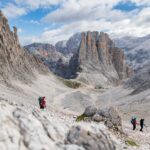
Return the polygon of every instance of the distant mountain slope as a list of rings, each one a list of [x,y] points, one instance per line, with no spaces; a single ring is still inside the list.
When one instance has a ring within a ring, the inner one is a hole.
[[[55,46],[58,51],[66,55],[71,55],[77,52],[78,49],[80,45],[81,39],[81,33],[77,33],[73,35],[66,41],[61,41],[57,42]]]
[[[23,47],[27,50],[28,50],[28,52],[32,53],[40,57],[51,60],[52,61],[58,61],[59,59],[63,57],[63,55],[57,51],[55,47],[54,46],[50,44],[38,43],[34,43],[26,46]]]
[[[56,49],[53,45],[49,44],[39,43],[35,43],[28,45],[24,47],[27,51],[33,54],[38,57],[38,58],[44,62],[44,64],[48,66],[51,71],[57,75],[64,77],[66,72],[65,71],[67,68],[69,60],[69,58],[68,58],[58,51]]]
[[[41,61],[34,56],[28,53],[20,46],[17,34],[17,29],[15,26],[13,33],[10,29],[7,18],[3,15],[1,11],[0,12],[0,79],[3,83],[4,82],[10,83],[11,79],[20,80],[24,82],[31,82],[33,76],[35,79],[34,73],[35,71],[44,72],[48,72],[47,68],[43,65]]]
[[[139,93],[147,90],[150,89],[150,64],[146,64],[148,65],[142,66],[144,67],[137,72],[139,73],[137,73],[130,79],[126,82],[126,85],[129,87],[133,88],[135,90],[131,93],[133,94],[137,94]]]
[[[125,37],[118,39],[114,39],[114,41],[117,47],[119,47],[125,50],[125,53],[127,57],[127,61],[130,66],[131,66],[136,70],[140,69],[141,68],[146,64],[150,62],[150,35],[148,35],[144,37]]]
[[[150,35],[146,35],[148,36],[140,37],[132,37],[128,36],[120,38],[117,38],[113,39],[114,43],[116,46],[116,47],[120,48],[124,50],[126,56],[126,60],[129,66],[133,68],[135,71],[141,68],[145,65],[150,62]],[[76,53],[79,48],[81,40],[81,33],[77,33],[70,37],[67,41],[63,41],[57,42],[55,46],[58,51],[66,55],[68,55],[72,56],[72,54]]]

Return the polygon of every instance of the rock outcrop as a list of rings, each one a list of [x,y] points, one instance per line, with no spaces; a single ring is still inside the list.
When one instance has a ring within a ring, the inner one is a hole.
[[[122,120],[119,114],[119,113],[114,107],[106,108],[100,109],[102,108],[97,109],[97,108],[93,106],[89,106],[86,108],[85,109],[84,113],[80,116],[78,116],[77,121],[85,120],[89,121],[104,122],[107,127],[113,129],[118,130],[116,131],[121,131],[122,133]]]
[[[107,139],[109,138],[107,137],[103,134],[103,131],[99,131],[99,133],[95,134],[91,132],[88,131],[88,132],[83,128],[79,126],[74,126],[69,132],[68,136],[67,138],[69,143],[74,144],[76,144],[85,148],[85,150],[115,150],[116,148],[114,144],[113,144],[111,140]]]
[[[110,83],[118,81],[120,81],[127,78],[132,74],[132,70],[126,65],[125,60],[125,56],[122,50],[118,48],[116,48],[113,42],[109,37],[108,35],[102,32],[100,34],[97,32],[85,32],[81,34],[81,41],[80,46],[78,52],[74,55],[70,61],[70,64],[74,66],[73,70],[78,70],[79,73],[81,69],[80,79],[81,78],[87,80],[92,80],[89,78],[93,78],[97,76],[96,80],[94,84],[96,84],[98,79],[102,78],[101,82]],[[72,71],[72,70],[70,72],[74,73]],[[75,71],[74,74],[76,73]]]
[[[0,12],[0,80],[8,83],[11,78],[23,81],[24,82],[30,82],[32,77],[36,77],[34,75],[34,71],[36,70],[40,72],[46,72],[48,71],[45,66],[41,63],[41,61],[34,56],[28,53],[20,46],[17,34],[17,29],[15,26],[13,33],[10,29],[7,18],[3,15],[1,11]]]
[[[86,108],[83,114],[88,117],[91,117],[95,115],[97,111],[97,108],[93,106],[90,106],[86,107]]]

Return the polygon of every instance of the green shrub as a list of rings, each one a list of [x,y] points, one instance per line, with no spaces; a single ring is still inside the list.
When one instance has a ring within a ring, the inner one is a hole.
[[[78,116],[76,120],[77,122],[84,121],[85,121],[86,118],[89,118],[87,117],[83,114],[82,115]]]
[[[127,139],[126,142],[126,144],[130,146],[134,146],[138,147],[139,146],[134,140],[130,138],[131,139]]]
[[[71,88],[76,89],[80,87],[81,85],[81,83],[79,82],[68,80],[63,80],[63,83],[67,86]]]

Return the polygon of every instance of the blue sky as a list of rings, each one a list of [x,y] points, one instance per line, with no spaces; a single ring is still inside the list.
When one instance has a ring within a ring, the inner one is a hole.
[[[137,36],[143,36],[150,33],[150,0],[104,0],[106,1],[98,0],[44,0],[0,0],[0,8],[7,17],[8,17],[10,26],[17,26],[18,30],[19,38],[22,44],[23,45],[28,44],[34,42],[55,43],[60,40],[65,40],[69,38],[73,34],[77,32],[85,31],[89,30],[94,31],[94,30],[101,31],[106,31],[112,36],[124,36],[128,35]]]

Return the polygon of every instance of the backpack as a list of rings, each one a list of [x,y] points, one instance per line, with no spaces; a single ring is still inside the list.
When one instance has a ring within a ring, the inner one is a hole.
[[[41,106],[45,108],[46,107],[46,103],[45,99],[42,99],[41,104]]]
[[[42,97],[40,97],[38,98],[39,104],[40,105],[41,105],[42,99]]]
[[[131,124],[133,124],[135,120],[133,117],[131,120]]]

